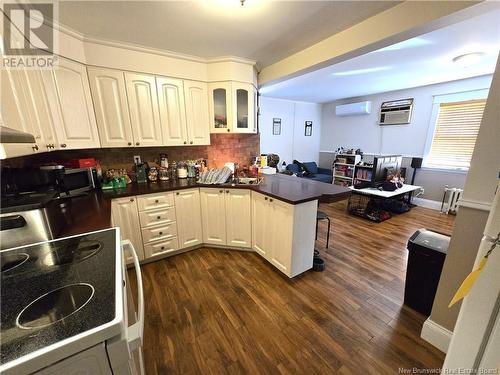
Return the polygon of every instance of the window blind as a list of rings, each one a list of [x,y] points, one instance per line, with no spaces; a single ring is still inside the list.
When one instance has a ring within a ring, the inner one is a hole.
[[[445,103],[439,103],[439,111],[434,134],[429,154],[426,161],[426,165],[430,167],[452,168],[465,169],[469,168],[486,101],[485,99]]]

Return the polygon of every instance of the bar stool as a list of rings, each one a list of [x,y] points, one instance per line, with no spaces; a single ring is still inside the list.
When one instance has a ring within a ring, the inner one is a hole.
[[[317,240],[318,232],[318,222],[321,220],[327,220],[328,222],[328,227],[327,236],[326,246],[327,250],[329,247],[329,243],[330,231],[331,221],[327,214],[321,211],[317,211],[316,233],[316,237],[315,237]]]

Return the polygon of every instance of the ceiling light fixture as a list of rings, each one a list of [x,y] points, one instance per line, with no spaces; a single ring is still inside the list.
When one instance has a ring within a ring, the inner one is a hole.
[[[245,0],[240,0],[241,6],[244,6]]]
[[[471,52],[473,53],[468,53],[457,56],[452,59],[452,61],[458,65],[463,67],[467,67],[477,63],[481,60],[485,53],[481,52]]]

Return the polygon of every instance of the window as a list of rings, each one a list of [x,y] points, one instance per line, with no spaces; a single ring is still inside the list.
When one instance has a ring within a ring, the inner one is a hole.
[[[469,169],[470,163],[486,102],[486,99],[478,99],[448,102],[442,101],[434,104],[433,118],[435,122],[434,130],[430,147],[427,154],[424,165],[431,168],[460,169]]]

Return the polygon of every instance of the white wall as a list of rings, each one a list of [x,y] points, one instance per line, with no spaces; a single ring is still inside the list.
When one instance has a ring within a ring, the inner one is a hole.
[[[488,75],[479,77],[420,87],[343,100],[325,104],[322,113],[322,127],[321,150],[330,151],[340,146],[360,148],[366,153],[377,154],[400,154],[404,156],[423,156],[430,121],[433,102],[433,96],[490,87],[492,76]],[[409,98],[414,97],[414,105],[411,123],[407,125],[379,126],[378,121],[379,112],[381,103],[386,101]],[[368,115],[341,117],[335,116],[335,105],[365,100],[372,100],[372,113]]]
[[[321,134],[321,104],[298,102],[266,97],[260,97],[260,116],[259,120],[260,138],[260,145],[261,153],[274,153],[280,155],[280,163],[284,160],[289,164],[295,159],[302,161],[319,161],[319,150]],[[281,118],[281,135],[273,135],[273,118]],[[305,136],[305,121],[312,121],[313,125],[312,136]]]

